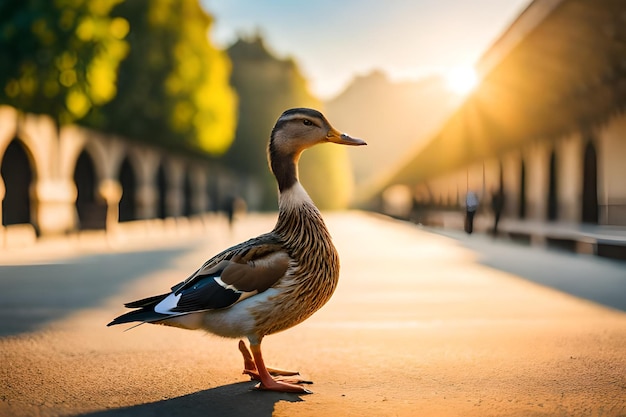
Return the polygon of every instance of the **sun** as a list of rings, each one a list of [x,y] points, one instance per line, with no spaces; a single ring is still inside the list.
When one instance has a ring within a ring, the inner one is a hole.
[[[462,95],[467,95],[475,88],[478,82],[478,78],[476,72],[472,66],[463,66],[461,67],[455,67],[445,72],[444,75],[445,81],[448,89],[457,94]]]

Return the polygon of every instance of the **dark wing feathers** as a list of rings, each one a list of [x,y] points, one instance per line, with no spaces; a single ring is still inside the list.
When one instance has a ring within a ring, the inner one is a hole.
[[[173,293],[181,296],[172,312],[186,313],[204,310],[226,308],[249,296],[265,291],[284,275],[289,265],[289,256],[276,248],[263,247],[258,249],[253,257],[248,257],[249,253],[242,256],[237,255],[228,260],[223,260],[209,268],[201,268],[193,279]]]
[[[277,248],[282,248],[282,242],[279,237],[271,233],[268,233],[248,240],[223,251],[208,260],[193,274],[185,280],[171,288],[172,292],[177,292],[181,289],[188,286],[203,273],[200,271],[206,271],[205,274],[221,262],[231,260],[235,257],[241,259],[245,262],[252,260],[254,256],[258,257],[266,255],[269,250],[277,250]]]
[[[127,308],[139,308],[152,306],[157,304],[169,295],[169,293],[165,293],[167,294],[163,294],[146,298],[139,300],[123,304]]]
[[[181,291],[181,296],[175,308],[172,309],[172,312],[183,313],[206,310],[226,308],[230,306],[239,300],[242,294],[232,289],[225,288],[218,283],[214,276],[208,276],[196,281],[193,286]]]
[[[124,314],[116,318],[106,325],[108,326],[139,321],[146,322],[156,322],[165,319],[169,317],[168,315],[160,314],[155,312],[151,309],[142,308],[138,310],[134,310]]]

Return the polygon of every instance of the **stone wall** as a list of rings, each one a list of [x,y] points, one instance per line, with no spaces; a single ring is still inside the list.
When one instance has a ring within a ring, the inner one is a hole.
[[[225,195],[227,185],[231,182],[226,173],[206,160],[180,155],[154,147],[72,125],[58,128],[50,117],[38,115],[24,114],[9,106],[0,106],[0,159],[5,177],[0,179],[0,198],[4,202],[0,210],[29,211],[23,218],[30,219],[28,223],[12,224],[7,213],[2,212],[4,244],[11,240],[11,234],[23,236],[27,233],[41,236],[67,234],[98,223],[85,221],[89,210],[102,213],[101,226],[108,229],[118,224],[120,205],[125,192],[133,192],[124,199],[125,209],[130,210],[132,220],[200,214],[220,206],[220,195]],[[15,152],[25,154],[28,166],[3,158],[10,144]],[[17,177],[27,174],[32,178],[26,191],[22,190]],[[120,174],[123,164],[130,168],[124,181]],[[28,202],[9,194],[14,193],[27,193]],[[85,164],[78,169],[77,162],[82,154]],[[83,196],[79,199],[80,184],[84,184]],[[85,196],[93,189],[93,197]],[[159,173],[165,181],[159,182]],[[88,202],[81,206],[81,199]]]

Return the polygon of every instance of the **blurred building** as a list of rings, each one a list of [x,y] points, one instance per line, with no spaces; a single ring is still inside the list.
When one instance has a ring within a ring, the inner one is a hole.
[[[626,3],[619,0],[537,0],[532,2],[483,56],[477,66],[482,82],[431,140],[428,145],[395,173],[385,187],[403,185],[408,187],[413,197],[412,205],[404,207],[403,215],[427,223],[445,221],[445,212],[461,212],[466,194],[470,189],[479,195],[482,214],[490,214],[493,195],[500,193],[504,196],[503,218],[510,232],[534,230],[541,238],[559,240],[549,232],[561,224],[560,233],[567,229],[578,237],[587,224],[607,230],[614,226],[626,226]]]
[[[109,136],[76,126],[66,126],[59,129],[50,117],[30,114],[23,114],[8,106],[0,106],[0,167],[2,179],[0,186],[2,225],[0,232],[0,248],[18,240],[36,236],[56,235],[86,229],[104,229],[113,227],[119,222],[158,218],[189,216],[216,209],[218,200],[227,186],[228,178],[208,163],[206,159],[196,159],[168,152],[162,149]]]

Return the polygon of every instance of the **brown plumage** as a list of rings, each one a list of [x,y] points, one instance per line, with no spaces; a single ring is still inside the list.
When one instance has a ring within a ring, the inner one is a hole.
[[[264,336],[287,329],[305,320],[326,303],[334,292],[339,276],[339,257],[320,213],[298,181],[297,164],[301,153],[306,149],[317,144],[331,142],[348,145],[365,145],[364,141],[340,133],[331,126],[321,113],[313,109],[299,108],[285,111],[279,118],[271,133],[268,150],[269,164],[276,178],[279,190],[279,213],[276,225],[272,231],[232,247],[209,259],[190,277],[172,288],[171,292],[126,304],[127,307],[137,309],[116,318],[109,325],[137,321],[193,329],[203,329],[220,336],[237,338],[246,337],[250,343],[252,355],[241,341],[239,347],[244,357],[244,372],[261,382],[258,387],[262,389],[303,393],[308,391],[296,383],[303,382],[296,377],[297,373],[281,371],[275,379],[264,364],[259,345]]]

